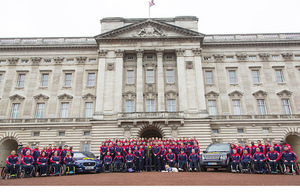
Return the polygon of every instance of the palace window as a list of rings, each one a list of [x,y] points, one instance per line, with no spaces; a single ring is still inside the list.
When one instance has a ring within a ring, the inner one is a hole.
[[[88,151],[90,151],[90,144],[88,143],[82,143],[82,151],[90,152]]]
[[[36,118],[43,118],[44,114],[45,103],[38,103],[36,109]]]
[[[263,133],[270,133],[270,129],[268,128],[263,128]]]
[[[266,115],[267,113],[265,102],[265,100],[263,99],[258,99],[257,102],[259,115]]]
[[[24,87],[25,81],[25,74],[19,74],[18,77],[18,82],[17,87],[22,88]]]
[[[33,132],[33,136],[35,137],[39,137],[40,136],[40,132]]]
[[[167,102],[167,111],[170,112],[176,112],[176,100],[174,99],[168,99]]]
[[[236,115],[241,115],[242,113],[241,103],[240,100],[232,100],[233,106],[233,114]]]
[[[152,69],[150,69],[146,71],[146,83],[154,83],[154,70]]]
[[[92,118],[93,116],[94,105],[93,102],[86,102],[85,105],[85,118]]]
[[[134,84],[134,70],[127,70],[126,75],[126,84]]]
[[[17,119],[19,117],[20,103],[15,103],[12,105],[12,109],[11,118],[13,119]]]
[[[244,129],[240,128],[241,129],[237,129],[237,133],[244,133]]]
[[[260,77],[259,70],[252,70],[253,83],[256,84],[260,84]]]
[[[153,99],[147,99],[146,102],[146,112],[155,112],[155,100]]]
[[[69,103],[67,102],[62,102],[61,104],[61,108],[60,117],[63,118],[68,118],[69,116]]]
[[[282,103],[284,114],[292,114],[291,107],[290,108],[290,103],[289,99],[282,99]]]
[[[95,73],[88,73],[88,86],[91,87],[95,86]]]
[[[71,87],[72,77],[72,73],[65,73],[65,87]]]
[[[49,75],[48,73],[43,73],[41,79],[41,87],[48,87],[48,83]]]
[[[253,60],[257,59],[257,57],[253,55],[251,55],[250,54],[249,59]]]
[[[211,57],[204,57],[204,60],[207,61],[211,60]]]
[[[174,70],[172,69],[170,69],[166,71],[166,79],[167,83],[170,83],[168,84],[173,83],[174,83]]]
[[[234,70],[229,70],[229,78],[230,84],[237,84],[236,73],[236,71]]]
[[[217,109],[216,100],[208,100],[208,105],[209,115],[217,115]]]
[[[126,100],[125,111],[126,112],[131,113],[129,112],[134,112],[134,100]]]
[[[212,129],[212,133],[214,134],[218,134],[219,132],[219,130],[217,129]]]
[[[65,131],[59,131],[58,136],[65,136]]]
[[[91,134],[91,132],[89,131],[84,131],[83,135],[86,136],[90,136]]]
[[[282,70],[276,70],[276,74],[277,82],[280,83],[284,83],[284,79]]]
[[[206,84],[213,84],[213,72],[211,71],[205,71],[205,74]]]

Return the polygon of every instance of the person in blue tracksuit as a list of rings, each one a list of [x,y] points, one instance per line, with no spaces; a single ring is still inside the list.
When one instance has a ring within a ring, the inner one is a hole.
[[[68,146],[66,145],[65,144],[64,148],[59,155],[62,160],[61,164],[62,163],[63,165],[63,160],[67,154],[68,150]]]
[[[104,143],[100,148],[100,160],[103,160],[104,156],[106,156],[106,154],[108,151],[108,147],[106,143]]]
[[[129,148],[128,153],[125,158],[126,164],[124,172],[128,171],[129,168],[132,168],[134,160],[134,155],[133,155],[131,150]]]
[[[61,159],[58,155],[58,151],[56,151],[52,154],[54,155],[50,157],[50,162],[54,169],[54,175],[58,175],[60,174],[61,164]]]
[[[237,149],[233,149],[233,154],[231,156],[232,161],[231,164],[232,168],[232,172],[238,172],[239,170],[238,171],[237,167],[241,159],[240,155],[237,153]]]
[[[109,172],[110,170],[111,165],[112,161],[112,157],[110,156],[110,152],[107,152],[107,154],[103,159],[104,166],[104,170],[105,172]]]
[[[134,151],[133,152],[134,157],[134,161],[136,172],[140,172],[141,167],[140,166],[140,157],[138,147],[136,146]]]
[[[26,156],[23,156],[21,160],[22,164],[22,168],[23,167],[25,171],[25,172],[26,177],[28,175],[32,176],[33,175],[29,175],[32,173],[34,166],[33,167],[34,159],[31,155],[31,152],[29,150],[26,152]]]
[[[285,169],[284,172],[287,172],[286,167],[289,167],[290,169],[291,174],[294,170],[295,163],[298,159],[298,156],[294,152],[290,150],[290,147],[286,146],[284,146],[284,150],[281,157],[282,160],[284,165],[285,165]]]
[[[47,174],[48,166],[47,162],[48,164],[48,156],[47,158],[46,153],[44,150],[42,153],[41,151],[41,155],[37,158],[37,163],[40,170],[40,174],[43,176],[46,176]]]
[[[162,169],[166,170],[165,169],[166,161],[166,156],[167,150],[163,144],[161,147],[160,157],[161,161],[161,165]]]
[[[178,158],[179,170],[182,171],[184,170],[184,166],[187,162],[188,158],[186,154],[185,155],[184,150],[181,150],[180,155],[179,153]]]
[[[124,158],[121,154],[121,152],[118,152],[116,157],[114,158],[114,162],[116,167],[116,171],[118,171],[119,173],[122,164],[124,163]]]
[[[37,143],[35,147],[31,152],[32,157],[33,155],[34,161],[34,165],[36,166],[37,165],[36,160],[37,162],[37,159],[40,155],[39,145]]]
[[[195,153],[195,151],[196,150],[192,149],[192,152],[189,157],[190,163],[190,171],[192,171],[194,167],[194,171],[198,171],[197,164],[199,160],[199,155]]]
[[[68,151],[66,155],[63,160],[63,161],[68,168],[69,170],[69,174],[74,174],[75,172],[75,162],[72,156],[71,157],[71,153]]]
[[[189,157],[192,152],[193,146],[189,143],[191,142],[187,142],[186,151],[187,156]]]
[[[176,156],[172,151],[172,149],[169,149],[169,151],[166,155],[166,158],[169,166],[171,167],[175,167],[176,160]]]
[[[115,148],[112,143],[112,141],[109,145],[108,150],[109,153],[110,151],[110,155],[113,159],[115,155]]]
[[[119,152],[122,154],[123,150],[123,148],[121,144],[121,142],[117,142],[117,146],[115,148],[115,152],[116,156]]]
[[[244,152],[243,157],[242,155],[241,161],[242,167],[244,172],[248,172],[249,171],[248,168],[248,164],[249,166],[252,160],[252,158],[251,153],[250,155],[247,149],[245,149]]]
[[[141,171],[145,170],[144,167],[145,154],[144,147],[140,147],[139,152],[139,167]]]
[[[152,149],[153,154],[154,158],[154,169],[155,171],[159,171],[159,172],[161,171],[161,167],[160,158],[161,147],[156,144],[156,145],[153,146]]]
[[[276,151],[275,151],[273,147],[270,147],[269,149],[270,151],[266,154],[267,160],[268,160],[271,167],[271,173],[277,173],[277,169],[278,161],[280,158],[280,154]]]
[[[11,155],[8,156],[6,160],[6,166],[8,167],[10,174],[11,177],[15,177],[20,167],[20,162],[15,150],[12,150]]]
[[[31,154],[31,150],[29,144],[27,144],[26,147],[24,147],[21,151],[21,157],[27,156],[26,155],[27,151],[30,151]]]
[[[255,168],[255,171],[258,173],[262,173],[263,171],[263,166],[266,159],[264,154],[261,152],[260,151],[260,150],[257,146],[256,151],[257,152],[253,155],[253,159]]]

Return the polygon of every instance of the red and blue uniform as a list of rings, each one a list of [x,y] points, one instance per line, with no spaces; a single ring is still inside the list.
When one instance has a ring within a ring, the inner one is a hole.
[[[6,165],[8,168],[10,172],[10,175],[16,174],[17,171],[20,167],[20,163],[19,159],[17,155],[11,156],[13,155],[11,155],[7,157],[6,161]]]
[[[184,169],[184,166],[187,162],[188,158],[186,154],[185,153],[181,153],[179,154],[178,155],[178,159],[179,167],[182,169]]]
[[[140,170],[145,170],[144,167],[145,152],[143,149],[143,147],[140,147],[139,152],[139,166]]]
[[[260,143],[257,147],[260,149],[260,153],[261,151],[264,155],[265,153],[265,146],[261,144]]]
[[[40,167],[41,174],[47,174],[48,164],[47,165],[48,161],[48,158],[46,156],[42,157],[44,156],[39,156],[41,157],[38,157],[36,162],[37,162],[39,169]]]
[[[240,146],[236,148],[238,154],[241,156],[243,155],[243,148]]]
[[[34,165],[33,167],[34,159],[31,155],[27,155],[21,158],[23,159],[21,159],[22,165],[23,169],[24,167],[25,173],[27,175],[31,174],[34,167]]]
[[[232,162],[231,161],[232,168],[233,170],[237,170],[237,166],[239,163],[241,159],[240,155],[237,153],[236,154],[232,154],[231,156]]]
[[[50,158],[50,162],[51,164],[54,168],[54,172],[55,174],[59,174],[60,173],[61,163],[60,165],[61,161],[61,158],[58,156],[51,156]]]
[[[26,152],[29,151],[30,151],[30,155],[31,153],[31,149],[27,147],[24,147],[21,151],[21,155],[22,157],[26,156]]]
[[[252,158],[251,154],[247,153],[249,154],[243,154],[243,156],[241,158],[241,162],[243,169],[248,169],[248,165],[251,163],[252,159]],[[250,149],[249,146],[248,148]]]
[[[65,156],[63,160],[63,161],[65,164],[69,169],[69,173],[71,173],[75,172],[75,162],[72,156]]]
[[[193,147],[191,145],[187,145],[186,148],[186,152],[187,156],[191,156],[190,155],[192,152]]]
[[[280,158],[280,154],[276,151],[274,150],[273,152],[269,151],[266,155],[267,160],[268,160],[271,167],[271,171],[274,172],[276,172],[276,168],[278,163],[278,161]],[[272,161],[276,160],[275,161],[275,162]]]
[[[166,158],[167,150],[164,146],[163,148],[161,148],[160,156],[162,169],[165,169],[166,162]]]
[[[119,151],[121,155],[123,151],[123,147],[121,146],[116,146],[115,149],[115,154],[117,155]]]
[[[248,146],[244,146],[246,147],[242,150],[247,150],[249,152],[247,153],[251,155],[251,151],[252,152],[250,147]],[[244,155],[244,154],[243,153],[243,155]]]
[[[261,152],[256,152],[253,156],[255,170],[259,172],[262,172],[263,170],[264,161],[266,160],[265,155]]]
[[[116,166],[117,171],[121,171],[120,170],[121,165],[124,163],[124,157],[122,155],[118,155],[114,158],[114,162]]]
[[[256,150],[257,146],[253,145],[251,147],[251,152],[252,158],[253,156],[256,152]]]
[[[270,146],[271,147],[268,143],[268,145],[265,145],[265,154],[264,152],[265,156],[270,150]]]
[[[281,158],[285,166],[292,167],[292,169],[289,170],[293,170],[293,168],[294,165],[298,158],[298,156],[293,151],[289,150],[290,151],[283,151],[282,156],[281,154]],[[286,167],[285,168],[285,173],[286,171]]]
[[[126,162],[126,171],[130,168],[132,168],[134,159],[134,155],[131,153],[132,154],[127,154],[125,158]]]
[[[275,151],[277,151],[281,156],[282,152],[282,149],[280,145],[278,144],[274,144],[273,147]]]
[[[190,169],[194,168],[194,169],[198,170],[198,169],[197,166],[198,168],[197,164],[199,160],[199,155],[195,153],[193,154],[192,152],[189,156],[190,164]]]
[[[109,171],[111,165],[113,158],[112,160],[112,156],[108,155],[106,155],[103,159],[103,160],[105,171]]]
[[[136,171],[139,172],[141,168],[139,164],[140,164],[140,160],[139,149],[138,151],[137,149],[133,151],[134,158],[135,168],[136,166]]]
[[[161,147],[157,145],[156,145],[152,147],[152,151],[154,156],[154,168],[156,171],[158,167],[158,171],[161,171],[161,167],[160,158]]]
[[[49,154],[47,150],[43,150],[39,153],[43,154],[41,153],[45,152],[45,156],[48,157],[49,157]]]
[[[108,150],[108,147],[104,145],[100,147],[100,160],[104,160],[103,159],[106,154]]]
[[[61,155],[59,155],[61,159],[64,159],[65,158],[68,151],[68,149],[63,149],[60,154]],[[62,161],[62,163],[63,163],[63,162]]]
[[[115,147],[113,146],[109,146],[108,148],[108,152],[109,151],[111,156],[112,156],[113,159],[115,155]]]
[[[34,148],[31,153],[32,157],[33,155],[34,160],[35,164],[37,159],[40,155],[40,152],[38,148]]]
[[[169,166],[172,167],[174,167],[176,162],[176,156],[173,152],[171,153],[167,153],[166,156],[167,161]]]
[[[195,151],[195,153],[199,155],[200,153],[200,147],[198,146],[193,146],[193,148]]]

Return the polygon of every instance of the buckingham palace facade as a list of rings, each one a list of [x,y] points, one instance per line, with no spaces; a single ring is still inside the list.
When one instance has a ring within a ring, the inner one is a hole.
[[[190,15],[171,18],[105,18],[101,20],[101,34],[94,37],[0,38],[0,163],[4,163],[3,158],[13,148],[25,143],[45,145],[52,143],[73,145],[75,150],[89,150],[98,154],[100,144],[107,138],[161,137],[166,138],[197,137],[202,150],[211,142],[249,142],[259,140],[279,141],[286,138],[295,150],[299,150],[300,122],[300,33],[258,34],[226,34],[210,35],[200,33],[198,29],[198,18]]]

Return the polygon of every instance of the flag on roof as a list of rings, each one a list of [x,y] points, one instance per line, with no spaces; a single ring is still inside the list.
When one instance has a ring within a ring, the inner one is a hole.
[[[149,7],[151,7],[155,5],[154,0],[150,0],[152,1],[149,1]]]

